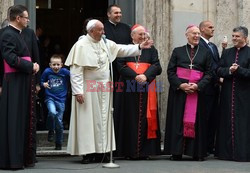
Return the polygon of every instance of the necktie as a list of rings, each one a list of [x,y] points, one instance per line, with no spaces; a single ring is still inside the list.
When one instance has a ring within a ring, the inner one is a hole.
[[[213,46],[209,41],[208,45],[214,56],[215,56]]]

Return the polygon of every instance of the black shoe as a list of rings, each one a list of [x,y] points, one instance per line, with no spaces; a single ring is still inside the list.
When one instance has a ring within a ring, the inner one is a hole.
[[[203,161],[206,160],[202,157],[193,157],[193,160],[196,161]]]
[[[94,159],[96,163],[109,163],[110,162],[110,158],[108,153],[103,154],[97,153],[99,154],[95,154],[94,158],[96,159]],[[114,164],[114,159],[112,160],[113,162]]]
[[[84,164],[88,164],[93,162],[94,158],[93,154],[86,154],[88,155],[84,155],[82,160],[81,163]]]
[[[48,135],[48,140],[49,142],[53,142],[54,138],[54,131],[53,130],[49,130]]]
[[[173,155],[169,158],[171,159],[169,160],[178,161],[182,160],[182,155]]]
[[[212,155],[216,154],[215,153],[215,149],[208,149],[207,154],[207,156]]]
[[[125,158],[128,160],[150,160],[150,157],[148,156],[142,156],[136,157],[130,156]]]
[[[25,166],[27,168],[31,168],[35,166],[35,163],[26,163]]]
[[[57,144],[56,142],[55,150],[62,150],[62,145],[61,144]]]
[[[81,162],[83,164],[89,164],[90,162],[90,158],[86,157],[88,156],[83,156],[83,158]]]

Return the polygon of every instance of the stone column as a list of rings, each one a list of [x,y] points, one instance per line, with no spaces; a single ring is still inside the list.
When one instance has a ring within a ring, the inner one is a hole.
[[[169,35],[171,26],[170,27],[169,1],[163,0],[136,0],[136,22],[145,26],[151,35],[151,38],[154,40],[154,44],[158,51],[159,57],[161,64],[163,70],[161,76],[157,77],[157,81],[161,83],[162,89],[158,94],[158,98],[159,102],[158,103],[160,119],[160,125],[162,134],[164,134],[165,128],[165,122],[167,106],[167,96],[169,84],[168,85],[167,78],[166,69],[169,61],[170,43]]]
[[[10,6],[14,5],[14,0],[0,0],[0,23],[3,23],[1,22],[7,18],[7,11]]]

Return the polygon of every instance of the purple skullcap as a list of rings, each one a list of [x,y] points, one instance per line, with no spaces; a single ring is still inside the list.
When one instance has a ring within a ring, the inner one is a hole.
[[[194,27],[198,27],[194,24],[189,24],[186,29],[186,31],[191,28]]]

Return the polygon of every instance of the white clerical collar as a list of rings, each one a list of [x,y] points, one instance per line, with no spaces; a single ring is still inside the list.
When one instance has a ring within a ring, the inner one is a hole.
[[[186,43],[192,47],[190,48],[194,48],[195,46],[189,43]]]
[[[244,45],[240,47],[236,47],[236,49],[240,50],[240,49],[244,48],[247,44],[245,43]]]
[[[118,24],[116,23],[115,23],[110,20],[108,21],[116,26]]]
[[[16,29],[21,33],[22,30],[11,24],[8,25],[11,26]]]
[[[208,40],[202,36],[201,37],[208,45],[209,41],[210,40]]]
[[[92,42],[97,43],[100,42],[94,39],[88,34],[85,36]]]

